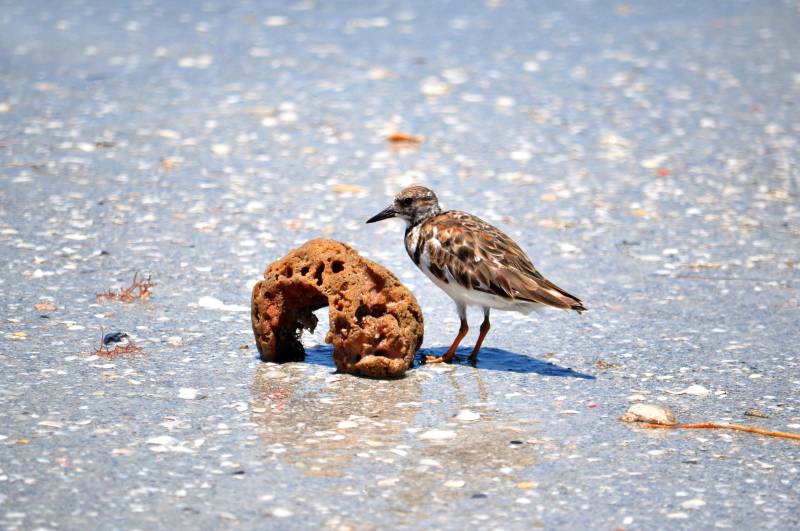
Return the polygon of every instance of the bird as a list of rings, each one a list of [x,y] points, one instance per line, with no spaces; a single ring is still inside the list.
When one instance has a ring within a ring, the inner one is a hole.
[[[415,185],[406,188],[396,195],[391,205],[366,221],[372,223],[396,217],[406,222],[404,242],[407,253],[420,270],[454,301],[460,320],[460,328],[452,344],[443,356],[425,356],[425,363],[448,363],[453,360],[457,347],[469,330],[466,310],[468,306],[477,306],[483,309],[484,317],[477,340],[468,360],[475,366],[482,344],[490,328],[490,309],[514,311],[525,314],[548,307],[571,310],[581,313],[587,310],[582,301],[545,278],[535,267],[521,247],[510,237],[498,228],[470,213],[454,210],[443,211],[434,192],[427,187]]]

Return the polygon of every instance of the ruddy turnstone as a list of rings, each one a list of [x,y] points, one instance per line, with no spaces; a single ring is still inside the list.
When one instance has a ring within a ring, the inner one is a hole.
[[[502,231],[477,217],[462,211],[442,211],[433,190],[420,186],[411,186],[398,193],[391,205],[366,222],[370,223],[398,216],[406,221],[405,247],[412,260],[433,283],[447,293],[454,300],[460,319],[460,330],[444,357],[426,356],[426,362],[449,362],[453,359],[456,349],[468,330],[466,306],[478,306],[483,308],[484,318],[478,339],[470,356],[470,361],[474,363],[483,342],[490,328],[489,314],[491,309],[515,311],[525,314],[548,306],[581,312],[586,310],[581,300],[560,288],[541,275],[518,244]]]

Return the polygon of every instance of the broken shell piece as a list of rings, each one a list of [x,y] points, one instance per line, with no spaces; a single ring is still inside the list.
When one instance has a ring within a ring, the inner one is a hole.
[[[623,422],[636,422],[651,423],[665,425],[673,425],[677,424],[677,420],[674,414],[669,410],[660,405],[652,404],[637,403],[632,406],[618,419]]]
[[[451,439],[456,437],[456,433],[452,431],[448,430],[431,429],[426,431],[419,435],[420,439],[432,441],[441,441]]]
[[[178,440],[170,436],[163,435],[154,437],[147,440],[146,444],[150,445],[171,446],[178,444]]]
[[[683,394],[702,397],[706,397],[710,395],[710,391],[702,385],[695,384],[687,387],[686,389],[676,391],[668,390],[666,392],[673,395],[683,395]]]
[[[193,400],[198,398],[198,393],[197,389],[181,387],[178,393],[178,398],[186,400]]]
[[[480,413],[474,412],[473,411],[464,409],[459,412],[455,417],[457,420],[464,421],[474,421],[479,420],[481,416]]]

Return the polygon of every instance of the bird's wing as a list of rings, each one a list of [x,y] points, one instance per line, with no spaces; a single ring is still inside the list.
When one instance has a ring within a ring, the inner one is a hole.
[[[521,248],[507,235],[497,228],[475,216],[464,212],[448,211],[425,222],[421,228],[420,238],[424,240],[432,272],[445,272],[463,287],[496,295],[507,299],[525,301],[553,306],[559,308],[584,311],[585,307],[579,299],[560,288],[541,275]]]

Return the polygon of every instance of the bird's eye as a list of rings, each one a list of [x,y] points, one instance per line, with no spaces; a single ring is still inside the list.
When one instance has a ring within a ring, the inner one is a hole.
[[[405,207],[411,206],[412,202],[412,198],[405,198],[401,200],[401,204]]]

